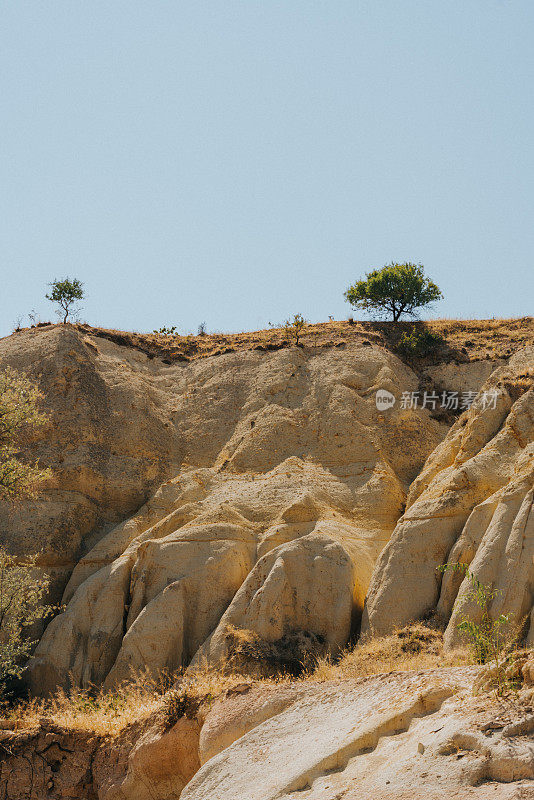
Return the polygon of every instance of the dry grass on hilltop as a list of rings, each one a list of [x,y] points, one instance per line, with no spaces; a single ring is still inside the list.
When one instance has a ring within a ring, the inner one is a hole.
[[[522,347],[534,343],[534,317],[517,319],[475,320],[438,320],[427,322],[411,323],[336,321],[306,325],[301,336],[301,343],[306,348],[342,347],[350,343],[378,345],[394,350],[403,334],[411,332],[414,324],[418,327],[425,326],[442,337],[445,345],[434,357],[436,361],[448,360],[469,361],[486,359],[506,358]],[[125,333],[81,326],[86,332],[138,348],[170,360],[189,360],[244,350],[275,350],[290,346],[294,342],[284,327],[275,327],[265,330],[230,334],[214,333],[197,336],[169,336],[158,334]]]
[[[440,319],[423,322],[376,322],[349,320],[307,324],[302,332],[301,343],[306,348],[342,347],[352,343],[383,346],[395,351],[403,334],[411,332],[414,324],[420,328],[424,326],[443,338],[443,345],[432,357],[433,362],[452,361],[466,362],[486,359],[507,358],[520,348],[534,344],[534,317],[525,317],[514,319],[468,320]],[[198,335],[188,335],[127,332],[77,324],[72,327],[91,336],[105,338],[121,345],[137,349],[152,357],[162,358],[165,362],[186,361],[240,351],[253,350],[265,351],[282,349],[293,344],[293,338],[282,325],[263,330],[237,333],[206,333]],[[42,323],[33,330],[47,329],[52,324]]]

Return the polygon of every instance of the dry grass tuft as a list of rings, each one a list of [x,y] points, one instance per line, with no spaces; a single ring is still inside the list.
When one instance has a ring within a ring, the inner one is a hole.
[[[503,383],[505,389],[506,389],[512,400],[514,402],[526,392],[533,388],[534,384],[534,371],[531,370],[521,375],[517,376],[512,379],[505,379]]]
[[[252,630],[240,629],[228,624],[225,634],[228,651],[227,668],[231,671],[236,671],[258,679],[282,676],[298,677],[312,668],[319,656],[326,656],[328,647],[325,638],[311,632],[302,630],[291,630],[275,641],[267,641]]]
[[[181,716],[194,717],[200,709],[206,712],[217,698],[239,686],[250,685],[251,681],[250,676],[232,669],[228,661],[216,666],[210,666],[205,662],[186,672],[179,675],[172,689],[166,693],[163,699],[163,705],[168,724],[174,724]],[[282,676],[277,678],[263,680],[262,683],[279,683],[289,680],[289,676]]]
[[[262,675],[250,670],[250,660],[259,667],[258,657],[265,655],[263,641],[250,632],[232,629],[230,633],[244,661],[244,669],[240,669],[235,659],[230,656],[226,662],[216,667],[204,663],[183,674],[162,676],[157,682],[147,674],[132,677],[131,681],[110,692],[73,690],[70,694],[60,691],[50,699],[21,701],[1,709],[0,730],[26,731],[38,728],[44,722],[74,732],[84,732],[104,737],[117,735],[130,724],[142,722],[157,712],[163,712],[169,726],[182,716],[195,716],[199,709],[207,710],[218,697],[241,685],[260,682],[264,685],[281,685],[295,680],[295,656],[302,642],[294,637],[278,644],[271,655],[275,660]],[[473,664],[473,656],[466,651],[444,653],[441,632],[418,622],[386,637],[373,639],[346,650],[335,661],[324,655],[315,656],[311,666],[311,649],[305,653],[307,659],[300,664],[298,681],[324,681],[357,680],[382,673],[397,672]],[[286,645],[289,649],[290,669],[285,669]]]
[[[328,658],[318,659],[314,670],[307,673],[307,679],[323,681],[353,679],[359,679],[383,673],[398,672],[465,665],[473,663],[473,658],[467,650],[459,650],[449,653],[444,652],[442,635],[440,631],[428,627],[420,622],[396,631],[387,637],[374,638],[356,646],[351,650],[345,650],[335,662]]]
[[[250,681],[250,677],[228,669],[227,665],[212,667],[204,664],[189,672],[162,676],[156,681],[147,673],[132,676],[131,680],[112,691],[95,690],[91,691],[73,690],[69,693],[59,690],[52,698],[23,700],[0,707],[0,730],[26,731],[36,729],[43,723],[74,732],[88,732],[100,736],[115,736],[131,724],[141,722],[157,712],[163,712],[170,722],[184,715],[193,715],[200,706],[210,706],[216,698],[240,684]],[[278,683],[289,680],[289,676],[281,676],[264,683]]]
[[[133,676],[130,682],[111,692],[74,690],[67,694],[61,689],[50,699],[30,699],[5,707],[0,722],[0,729],[26,730],[37,728],[44,720],[66,730],[89,732],[103,736],[117,734],[131,723],[141,721],[163,707],[165,690],[169,688],[169,679],[164,676],[160,681],[155,681],[146,674]]]

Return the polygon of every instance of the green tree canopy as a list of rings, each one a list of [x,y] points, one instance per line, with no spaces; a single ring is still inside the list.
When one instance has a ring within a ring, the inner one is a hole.
[[[444,297],[438,286],[425,275],[423,266],[410,263],[393,263],[367,273],[365,279],[360,279],[347,289],[344,296],[353,307],[362,309],[380,316],[391,314],[393,321],[398,321],[403,313],[414,318],[418,315],[416,310]]]
[[[42,394],[31,381],[8,367],[0,372],[0,501],[16,502],[34,496],[39,486],[50,474],[49,470],[40,469],[38,465],[20,459],[20,450],[25,441],[31,438],[37,429],[46,424],[47,418],[37,407]],[[0,547],[0,701],[11,679],[20,676],[24,663],[34,643],[26,636],[28,627],[47,616],[51,611],[50,607],[42,604],[50,579],[36,570],[36,555],[20,560]]]
[[[63,323],[66,323],[73,303],[77,300],[84,298],[83,284],[77,279],[70,280],[68,277],[60,280],[56,279],[50,285],[52,290],[50,294],[46,294],[46,298],[59,305],[58,313],[63,316]]]
[[[20,375],[10,368],[0,371],[0,500],[14,502],[33,495],[41,482],[49,476],[49,471],[41,469],[37,465],[21,460],[19,456],[21,447],[25,439],[33,435],[35,430],[46,424],[47,418],[38,408],[38,403],[42,396],[36,386],[24,376]]]
[[[50,578],[36,570],[36,556],[30,556],[22,560],[17,559],[0,547],[0,701],[5,695],[12,678],[20,677],[25,668],[24,664],[36,642],[31,640],[27,634],[30,626],[48,616],[54,610],[49,604],[42,604],[49,588]]]

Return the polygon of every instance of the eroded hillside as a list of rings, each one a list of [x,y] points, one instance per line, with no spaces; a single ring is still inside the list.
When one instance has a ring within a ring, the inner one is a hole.
[[[46,692],[72,675],[81,683],[121,680],[133,667],[174,668],[186,665],[205,646],[214,658],[223,653],[224,643],[217,632],[207,641],[222,618],[238,627],[248,627],[269,638],[278,638],[290,627],[314,633],[334,649],[344,645],[359,619],[374,563],[402,512],[409,485],[449,428],[427,409],[394,408],[385,415],[376,408],[375,395],[380,387],[398,396],[419,389],[419,377],[386,348],[353,345],[345,348],[286,348],[273,352],[247,351],[170,365],[131,348],[65,326],[19,335],[7,341],[9,361],[38,375],[53,416],[53,426],[34,449],[54,470],[55,482],[36,506],[26,507],[23,518],[12,518],[7,529],[12,542],[22,542],[21,532],[45,548],[41,564],[69,581],[65,591],[66,611],[51,623],[37,651],[33,669],[34,689]],[[111,520],[124,516],[128,503],[136,513],[108,532]]]
[[[459,642],[458,623],[465,615],[479,623],[483,611],[471,598],[470,578],[454,573],[446,573],[441,582],[437,567],[447,562],[467,564],[482,583],[491,587],[495,594],[489,611],[494,620],[504,613],[521,628],[529,645],[534,644],[534,397],[533,382],[534,348],[528,347],[513,356],[507,365],[497,368],[484,386],[495,393],[495,407],[476,402],[458,421],[428,459],[424,469],[410,487],[406,509],[376,565],[367,601],[362,632],[380,634],[419,618],[435,609],[440,620],[447,625],[446,640],[451,647]]]
[[[87,699],[76,717],[41,717],[23,731],[0,730],[0,791],[7,800],[73,800],[230,800],[441,800],[444,796],[465,800],[530,800],[534,795],[534,759],[532,751],[534,661],[523,658],[518,666],[522,684],[514,697],[500,698],[493,692],[473,692],[484,672],[476,666],[390,672],[358,680],[257,682],[234,677],[193,687],[187,684],[161,698],[147,715],[140,694],[129,697],[140,704],[137,718],[128,725],[113,725],[113,708],[108,702],[107,727],[95,712],[92,723]]]
[[[514,480],[520,495],[517,526],[521,527],[531,479],[533,347],[523,347],[509,357],[510,344],[492,358],[454,360],[451,342],[436,357],[407,365],[389,347],[371,343],[349,325],[352,341],[240,350],[185,359],[152,352],[137,342],[78,326],[50,326],[17,333],[0,343],[1,360],[38,377],[53,422],[32,450],[55,474],[42,499],[3,519],[3,540],[20,552],[42,549],[41,565],[55,577],[56,598],[64,590],[65,611],[51,622],[32,660],[33,690],[46,693],[68,683],[116,685],[136,669],[171,670],[204,660],[218,664],[228,656],[228,629],[246,629],[273,643],[296,630],[312,635],[318,647],[336,653],[358,630],[371,576],[377,562],[363,628],[382,630],[432,611],[440,596],[434,567],[447,559],[471,511]],[[419,402],[424,392],[439,398],[442,391],[475,395],[482,387],[495,393],[493,406],[476,403],[462,415]],[[523,613],[532,605],[528,565],[520,570],[524,589],[517,611]],[[446,580],[439,612],[448,617],[458,586]],[[377,409],[376,392],[387,391],[396,399],[391,407]],[[471,458],[481,465],[465,492],[465,467]],[[425,501],[439,508],[414,517],[412,510]],[[528,336],[529,326],[519,319],[512,335]],[[413,543],[405,547],[405,527],[414,523]],[[475,324],[488,335],[496,330],[492,322]],[[417,394],[418,405],[405,402]],[[385,336],[378,325],[374,337]],[[419,536],[426,523],[430,533]]]
[[[409,798],[533,797],[532,710],[534,668],[524,652],[509,662],[525,688],[508,699],[472,692],[485,678],[479,667],[427,668],[466,661],[442,650],[440,627],[448,650],[459,644],[457,622],[466,614],[477,620],[467,581],[435,568],[448,560],[467,562],[477,578],[496,589],[490,615],[509,614],[528,644],[533,644],[534,554],[534,351],[531,319],[509,322],[435,323],[446,342],[433,356],[404,364],[397,352],[399,328],[331,323],[306,332],[303,347],[295,347],[278,331],[236,336],[229,344],[207,335],[188,342],[72,326],[44,326],[0,340],[0,366],[13,365],[39,381],[51,425],[27,452],[54,471],[43,495],[18,510],[1,509],[2,544],[18,554],[40,551],[40,567],[53,576],[52,595],[66,606],[49,624],[29,666],[30,683],[35,694],[49,695],[60,687],[110,690],[97,704],[88,694],[58,701],[68,709],[68,726],[29,707],[27,729],[1,731],[0,787],[6,798],[102,798],[108,800],[295,798]],[[333,666],[327,659],[306,680],[253,682],[248,677],[288,652],[298,665],[301,654],[336,655],[361,629],[366,641]],[[122,694],[116,689],[134,673],[187,669],[174,696]],[[368,639],[423,617],[432,617],[433,628],[401,632],[388,660],[378,658],[389,640]],[[83,726],[81,717],[100,703],[118,731],[112,735]],[[195,702],[188,688],[207,666],[214,671]],[[361,679],[366,664],[383,675]],[[441,406],[456,391],[459,408]],[[390,400],[377,408],[377,391]],[[249,658],[255,646],[261,661]]]

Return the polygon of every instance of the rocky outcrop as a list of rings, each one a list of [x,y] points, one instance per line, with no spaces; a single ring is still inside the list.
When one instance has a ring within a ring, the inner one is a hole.
[[[52,423],[32,445],[31,455],[53,469],[53,477],[41,498],[16,510],[0,508],[0,528],[3,544],[16,554],[41,551],[40,562],[55,579],[54,599],[59,599],[75,565],[106,533],[140,509],[164,480],[186,473],[189,468],[211,468],[218,474],[265,474],[291,457],[321,466],[323,471],[344,483],[364,485],[359,468],[369,477],[380,468],[390,474],[390,487],[383,503],[388,517],[383,526],[386,531],[403,501],[404,491],[432,447],[443,437],[445,429],[425,414],[406,414],[393,420],[379,420],[373,401],[373,387],[416,389],[417,376],[383,348],[354,346],[322,350],[289,348],[275,352],[246,351],[221,355],[190,362],[171,361],[65,325],[34,329],[0,340],[0,366],[11,365],[38,379]],[[140,515],[115,531],[117,556],[133,537],[133,526],[148,527]],[[162,516],[152,501],[144,510],[155,521]],[[190,502],[203,488],[192,482]],[[302,494],[303,483],[297,481],[295,488]]]
[[[109,687],[129,676],[131,669],[174,669],[188,664],[196,653],[216,660],[222,656],[220,620],[275,638],[292,629],[306,629],[336,650],[357,627],[374,564],[402,512],[408,486],[448,429],[425,409],[377,409],[375,399],[378,388],[399,396],[418,389],[419,377],[386,348],[360,345],[323,349],[290,347],[277,351],[244,351],[191,361],[168,362],[66,325],[18,334],[1,342],[2,360],[39,377],[54,424],[35,446],[33,451],[54,470],[54,479],[42,501],[28,505],[23,514],[3,521],[3,540],[13,549],[43,549],[41,565],[56,575],[58,586],[69,578],[63,597],[67,610],[51,622],[36,652],[32,670],[34,690],[47,692],[71,677],[81,686],[106,681]]]
[[[94,773],[101,800],[174,800],[179,797],[183,789],[200,768],[199,743],[202,719],[190,718],[184,715],[169,727],[161,718],[149,725],[132,747],[123,766],[123,772],[116,771],[112,773],[106,767],[109,763],[105,752],[100,752],[100,771]],[[122,737],[119,747],[123,753],[126,749],[126,737]]]
[[[7,800],[101,800],[175,800],[200,767],[199,741],[202,719],[183,716],[171,723],[161,711],[147,718],[131,725],[117,735],[72,729],[57,724],[44,718],[34,730],[19,732],[0,730],[0,793]]]
[[[52,579],[52,599],[59,601],[72,570],[80,557],[104,533],[138,509],[165,478],[175,474],[181,456],[180,435],[173,424],[172,393],[166,388],[161,369],[153,369],[151,360],[142,353],[82,334],[71,325],[35,329],[0,340],[0,367],[10,365],[37,380],[44,395],[44,406],[50,417],[50,424],[31,445],[31,457],[52,468],[53,476],[41,497],[14,509],[0,505],[0,542],[16,554],[40,553],[40,562]]]
[[[44,694],[68,683],[117,685],[134,671],[169,672],[205,660],[220,664],[230,656],[228,630],[244,630],[275,646],[303,633],[335,654],[359,628],[365,598],[364,633],[388,631],[434,610],[448,623],[447,642],[456,644],[456,620],[470,605],[468,586],[451,573],[442,582],[435,568],[447,560],[462,560],[497,589],[494,611],[525,617],[532,607],[531,505],[532,501],[532,347],[520,351],[509,362],[462,364],[461,385],[472,391],[490,374],[486,387],[498,390],[496,407],[476,404],[450,429],[428,409],[404,407],[398,400],[420,389],[420,377],[384,347],[355,344],[321,349],[290,347],[275,351],[241,351],[185,362],[162,358],[65,325],[22,333],[0,342],[2,360],[39,377],[53,423],[33,450],[55,473],[44,497],[2,520],[2,542],[19,553],[42,548],[41,565],[56,578],[56,591],[64,586],[65,611],[50,623],[30,665],[33,691]],[[435,365],[422,378],[444,388],[452,366],[446,364],[441,378]],[[394,406],[378,410],[375,400],[379,388],[395,396]]]
[[[223,664],[232,656],[232,637],[228,637],[228,630],[234,628],[252,631],[263,641],[278,642],[290,630],[312,632],[328,645],[327,652],[337,654],[349,639],[355,604],[355,582],[353,576],[357,569],[345,547],[325,534],[304,536],[297,540],[277,547],[258,561],[242,585],[213,633],[196,654],[192,667],[198,663]]]
[[[49,800],[65,800],[69,798],[78,798],[88,800],[95,797],[93,777],[91,766],[97,754],[101,742],[93,734],[80,732],[76,734],[56,726],[43,724],[39,729],[23,733],[0,730],[0,790],[5,800]]]
[[[502,614],[510,615],[511,623],[523,626],[529,644],[534,642],[532,610],[534,599],[534,522],[533,499],[534,473],[534,391],[532,387],[534,371],[534,348],[526,348],[493,373],[485,388],[498,393],[496,407],[484,406],[481,397],[453,427],[446,438],[429,458],[421,473],[410,488],[406,510],[376,564],[366,603],[362,633],[384,634],[436,610],[439,617],[447,626],[445,641],[451,646],[459,643],[457,622],[466,615],[477,622],[483,610],[471,599],[471,579],[456,572],[445,572],[443,579],[437,568],[447,562],[469,564],[471,573],[494,593],[489,610],[494,620]]]
[[[447,796],[489,798],[534,797],[534,761],[529,730],[529,700],[525,697],[504,710],[495,700],[472,698],[470,687],[474,673],[472,668],[414,674],[381,676],[358,684],[314,687],[286,708],[250,730],[205,763],[181,793],[182,800],[271,800],[304,796],[312,800],[330,800],[335,797],[354,798],[432,800]]]
[[[498,698],[493,691],[475,695],[472,690],[484,671],[480,666],[380,675],[356,682],[314,683],[306,681],[283,684],[252,683],[235,685],[213,701],[211,696],[188,705],[185,713],[173,720],[164,709],[124,729],[117,737],[67,730],[44,720],[36,731],[22,733],[0,732],[0,789],[3,797],[33,800],[95,800],[275,800],[346,798],[350,800],[440,800],[444,797],[508,800],[534,797],[533,694],[524,665],[525,684],[513,698]]]

